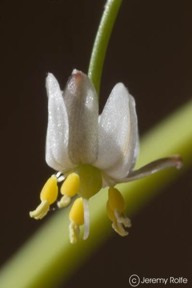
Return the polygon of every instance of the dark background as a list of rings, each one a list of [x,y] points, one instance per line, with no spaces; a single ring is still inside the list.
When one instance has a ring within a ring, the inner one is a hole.
[[[39,191],[52,170],[45,165],[44,150],[47,119],[47,101],[44,85],[47,72],[53,72],[63,88],[73,68],[77,68],[85,72],[87,71],[92,46],[105,1],[101,0],[56,1],[0,1],[0,81],[1,113],[0,111],[1,195],[0,226],[1,231],[0,244],[0,265],[18,249],[41,224],[28,218],[28,211],[37,205]],[[104,67],[101,91],[102,101],[104,101],[115,83],[119,81],[124,82],[136,99],[140,130],[141,134],[191,98],[192,92],[192,25],[192,16],[191,1],[160,1],[124,0],[110,43]],[[133,273],[147,277],[181,276],[190,278],[192,263],[192,249],[191,234],[192,222],[191,171],[189,171],[168,188],[132,219],[133,227],[129,237],[123,239],[115,235],[94,254],[66,285],[60,287],[98,287],[105,283],[110,287],[129,287],[128,278]]]

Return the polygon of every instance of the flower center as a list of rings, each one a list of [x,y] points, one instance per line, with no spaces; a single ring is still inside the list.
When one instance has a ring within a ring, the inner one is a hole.
[[[92,166],[88,164],[81,164],[73,171],[78,174],[80,179],[80,184],[78,194],[83,197],[83,198],[88,199],[94,195],[98,192],[99,192],[102,187],[102,180],[101,171],[95,167]]]

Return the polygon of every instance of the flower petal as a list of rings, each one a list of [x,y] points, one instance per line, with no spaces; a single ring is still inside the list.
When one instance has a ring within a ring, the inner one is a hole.
[[[65,171],[75,166],[74,165],[69,158],[68,153],[68,121],[67,113],[62,94],[62,92],[56,79],[53,74],[49,73],[46,79],[46,87],[48,98],[48,122],[46,142],[46,161],[48,165],[57,171]]]
[[[98,101],[97,97],[96,92],[91,82],[87,76],[80,71],[74,70],[71,77],[68,82],[66,88],[64,92],[64,99],[67,110],[68,115],[69,127],[69,155],[71,160],[75,163],[90,163],[94,162],[97,156],[98,127]]]
[[[142,167],[137,170],[133,171],[129,174],[127,178],[123,179],[123,182],[127,182],[132,181],[146,177],[158,172],[167,168],[175,167],[175,168],[179,169],[182,167],[183,163],[181,157],[178,155],[174,155],[168,157],[159,159],[149,163],[146,165]]]
[[[99,120],[99,139],[98,158],[94,165],[99,168],[103,170],[109,176],[116,179],[120,179],[127,176],[129,172],[133,167],[138,153],[138,130],[137,117],[135,109],[135,102],[133,97],[129,93],[125,86],[121,83],[116,84],[111,93],[104,108]]]

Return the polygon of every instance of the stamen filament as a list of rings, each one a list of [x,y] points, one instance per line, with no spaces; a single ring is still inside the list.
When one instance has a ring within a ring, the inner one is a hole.
[[[86,240],[88,238],[89,234],[90,221],[89,216],[89,211],[88,200],[83,198],[83,202],[84,214],[84,232],[83,239]]]
[[[78,239],[79,241],[80,235],[80,229],[78,225],[73,222],[71,222],[69,226],[69,233],[70,243],[73,244],[77,243]]]
[[[50,206],[48,201],[44,200],[45,201],[42,201],[34,211],[30,211],[29,213],[30,217],[35,219],[38,220],[42,219],[47,213],[48,213],[49,209]]]
[[[70,197],[66,195],[64,195],[57,203],[58,208],[61,208],[59,209],[67,207],[70,203],[71,201],[71,197]]]

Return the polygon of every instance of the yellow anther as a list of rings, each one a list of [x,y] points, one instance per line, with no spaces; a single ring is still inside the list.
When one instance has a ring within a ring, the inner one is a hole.
[[[40,196],[41,201],[48,201],[49,204],[51,204],[55,202],[57,198],[58,194],[58,192],[57,179],[55,175],[52,175],[47,181],[43,187],[41,191]]]
[[[131,220],[124,215],[125,206],[125,202],[121,194],[118,189],[114,188],[115,187],[110,187],[108,193],[107,210],[107,214],[109,218],[112,222],[112,226],[115,231],[121,236],[125,236],[129,233],[124,229],[130,227],[131,227]]]
[[[125,209],[125,203],[124,199],[118,189],[114,188],[115,187],[110,187],[108,193],[108,204],[111,209],[112,210],[116,210],[120,212],[123,212]]]
[[[41,219],[48,213],[50,205],[56,201],[58,194],[57,177],[54,175],[52,175],[47,181],[44,185],[41,191],[40,196],[41,203],[38,206],[34,211],[30,211],[29,213],[30,217],[31,217],[38,220],[39,219]]]
[[[107,210],[107,215],[109,219],[113,222],[114,221],[116,221],[115,214],[114,215],[114,210],[112,210],[109,204],[109,201],[108,201],[106,206]]]
[[[75,200],[69,214],[69,218],[72,223],[74,223],[79,226],[84,224],[84,213],[83,202],[82,198],[79,198]]]
[[[62,195],[66,195],[70,197],[72,197],[76,195],[79,189],[80,183],[80,178],[78,174],[76,173],[71,173],[71,175],[70,173],[64,182],[61,187],[61,191],[60,189]]]

